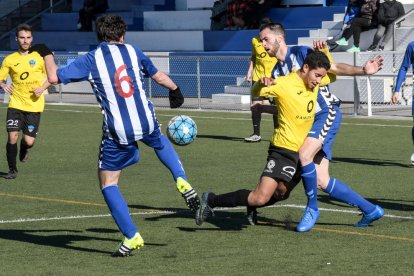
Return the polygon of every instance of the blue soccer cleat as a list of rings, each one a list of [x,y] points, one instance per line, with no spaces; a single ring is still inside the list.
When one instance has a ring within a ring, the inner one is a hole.
[[[320,214],[319,210],[315,210],[309,207],[307,207],[301,220],[297,226],[296,229],[298,232],[306,232],[312,229],[318,219],[320,215]]]
[[[384,211],[380,206],[376,205],[375,210],[368,214],[363,214],[363,216],[361,220],[357,223],[353,225],[356,227],[365,227],[369,226],[370,223],[383,217],[384,215]]]

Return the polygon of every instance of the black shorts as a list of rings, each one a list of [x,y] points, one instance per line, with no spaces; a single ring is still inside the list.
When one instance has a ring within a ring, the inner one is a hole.
[[[275,146],[271,144],[268,151],[267,163],[263,171],[262,176],[266,176],[275,179],[283,181],[288,184],[292,179],[297,178],[300,173],[299,166],[299,156],[298,152],[293,151]]]
[[[39,128],[41,113],[39,112],[28,112],[12,108],[8,108],[7,113],[7,117],[6,126],[7,132],[22,131],[24,134],[34,138],[36,138],[37,133]]]

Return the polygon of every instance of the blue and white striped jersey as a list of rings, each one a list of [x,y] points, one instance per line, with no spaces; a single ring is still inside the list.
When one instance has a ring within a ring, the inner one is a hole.
[[[408,71],[411,65],[414,73],[414,40],[407,45],[403,61],[399,70],[398,73],[395,86],[394,92],[401,92],[401,86],[405,79],[407,71]]]
[[[273,70],[272,75],[275,79],[281,76],[287,75],[294,70],[299,70],[302,66],[306,57],[312,50],[312,48],[305,46],[291,46],[293,47],[288,47],[284,63],[283,61],[278,60]],[[316,109],[315,108],[316,115],[321,112],[328,112],[329,108],[333,105],[339,105],[340,101],[334,94],[330,93],[328,87],[320,87],[318,95]]]
[[[157,68],[153,64],[149,58],[145,56],[141,50],[128,44],[112,44],[105,42],[101,42],[97,49],[90,52],[78,58],[73,62],[68,65],[57,70],[57,74],[60,81],[64,84],[86,80],[90,82],[96,97],[101,107],[103,115],[103,127],[104,135],[120,144],[128,144],[141,139],[146,135],[151,134],[158,126],[152,103],[147,99],[143,86],[143,77],[146,76],[152,77],[157,72]]]

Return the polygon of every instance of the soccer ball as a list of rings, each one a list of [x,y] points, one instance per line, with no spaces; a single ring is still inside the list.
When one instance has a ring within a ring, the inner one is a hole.
[[[167,136],[172,143],[178,145],[182,146],[187,145],[193,142],[196,137],[197,133],[197,126],[194,120],[189,117],[185,115],[179,115],[172,118],[169,122],[167,128]]]
[[[414,152],[411,156],[411,165],[413,165],[414,167]]]

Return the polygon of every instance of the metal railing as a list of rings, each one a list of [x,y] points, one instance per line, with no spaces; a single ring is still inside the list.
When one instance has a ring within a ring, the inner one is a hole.
[[[223,110],[246,111],[250,110],[250,88],[243,80],[248,68],[249,56],[202,56],[154,55],[148,54],[156,67],[170,76],[174,82],[179,85],[185,97],[184,109]],[[370,77],[363,76],[346,78],[347,85],[342,85],[336,90],[332,88],[332,92],[341,98],[344,92],[350,95],[352,90],[354,94],[353,101],[345,102],[341,107],[344,114],[367,115],[404,112],[410,114],[412,103],[412,75],[411,70],[407,75],[402,92],[401,104],[393,105],[390,101],[394,86],[396,75],[404,55],[403,52],[386,51],[381,53],[385,60],[383,69],[378,73]],[[67,85],[57,85],[49,89],[49,94],[46,98],[46,102],[73,104],[96,104],[96,100],[88,81],[76,83],[71,83]],[[145,79],[143,86],[148,96],[153,102],[156,107],[169,107],[168,96],[168,90],[158,85],[150,79]],[[55,55],[56,63],[60,66],[65,66],[78,57],[78,53],[70,55]],[[355,57],[355,64],[361,66],[375,54],[371,53],[357,53]],[[5,56],[5,55],[0,55],[0,63]]]

